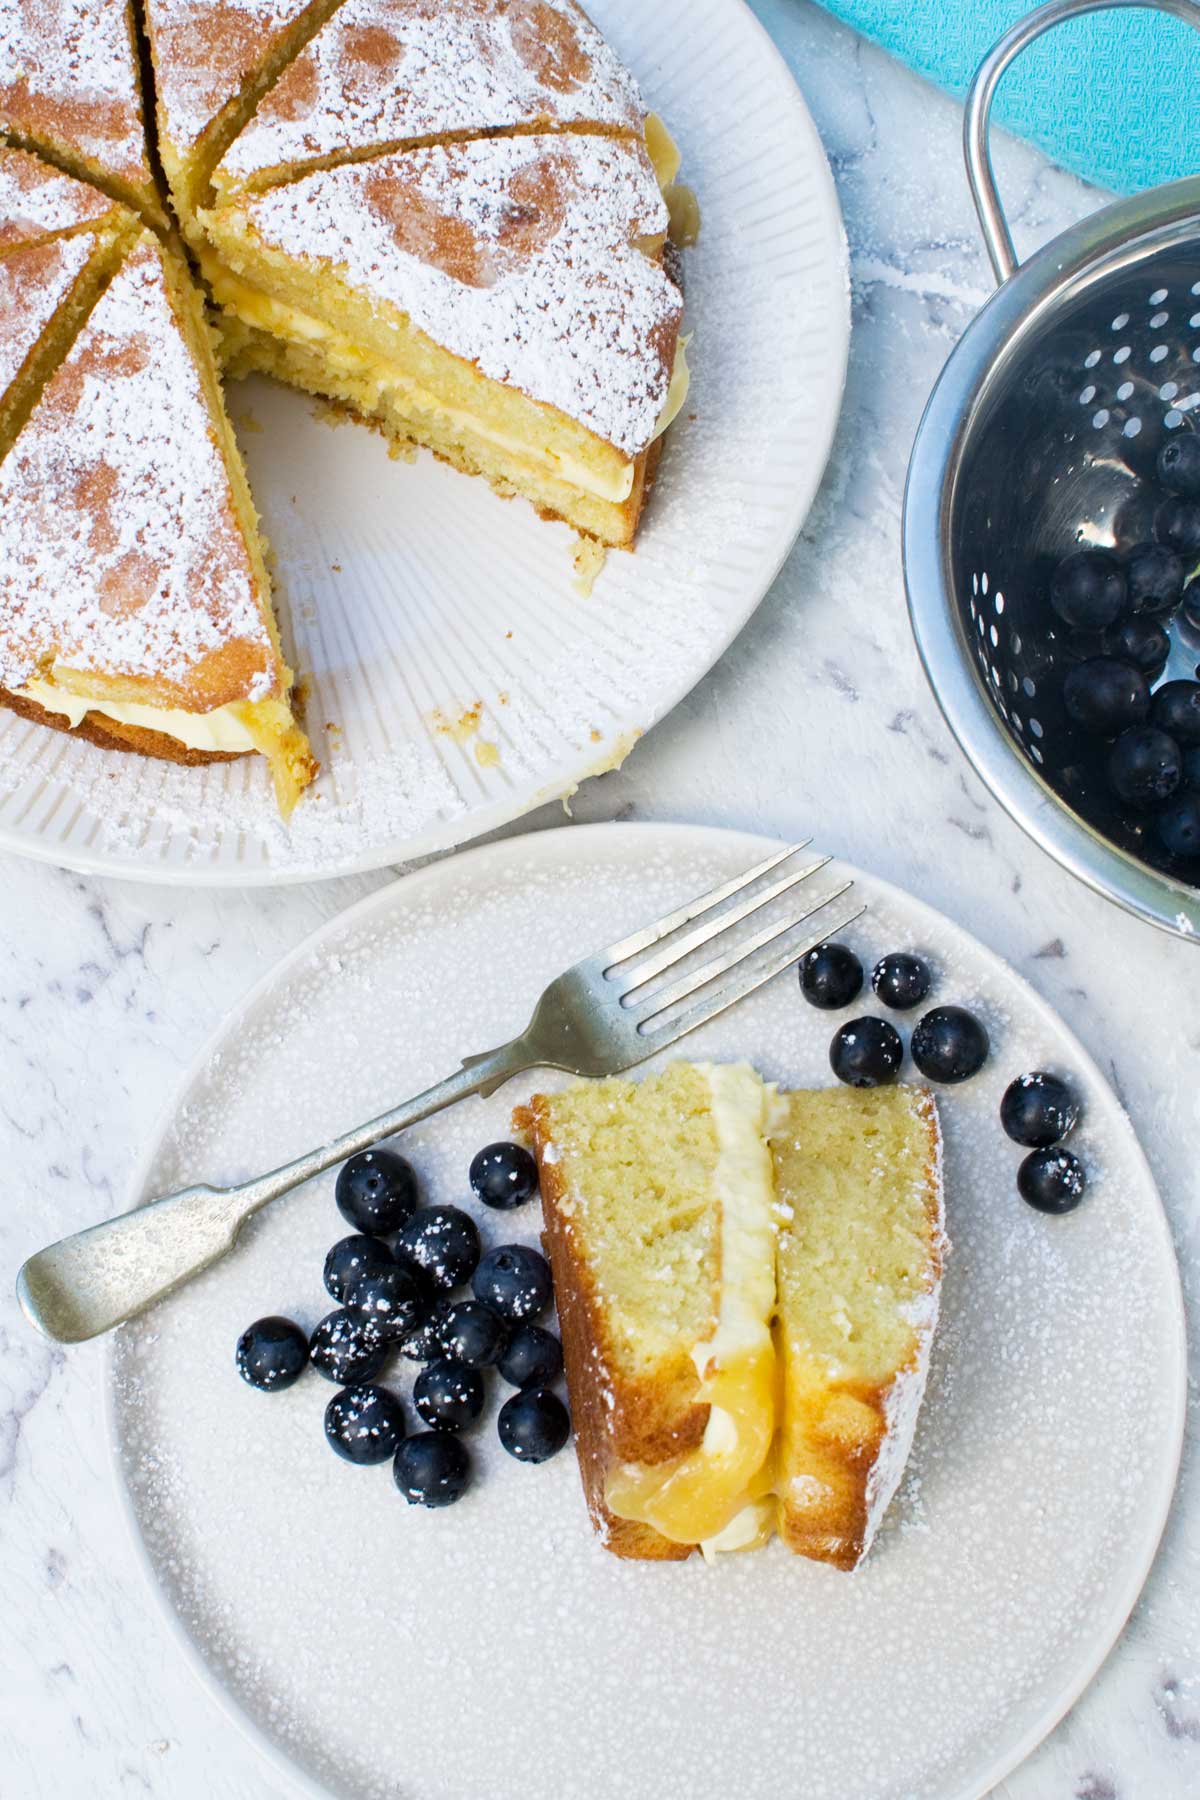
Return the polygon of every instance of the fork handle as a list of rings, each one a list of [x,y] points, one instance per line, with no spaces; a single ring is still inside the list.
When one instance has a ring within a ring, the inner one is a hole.
[[[85,1341],[135,1316],[217,1261],[232,1248],[245,1221],[262,1207],[334,1165],[471,1094],[489,1095],[511,1076],[534,1065],[524,1037],[495,1050],[464,1059],[461,1069],[413,1099],[269,1172],[230,1188],[195,1186],[167,1195],[52,1244],[29,1259],[18,1274],[17,1294],[26,1316],[44,1335],[63,1343]]]

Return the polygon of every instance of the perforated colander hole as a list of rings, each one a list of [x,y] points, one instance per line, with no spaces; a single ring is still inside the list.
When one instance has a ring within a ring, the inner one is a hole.
[[[1200,281],[1193,283],[1189,291],[1193,295],[1200,296]]]
[[[1036,763],[1040,766],[1044,764],[1044,758],[1042,753],[1036,744],[1029,746],[1030,753]]]
[[[1021,685],[1026,697],[1031,699],[1035,697],[1037,690],[1035,681],[1030,676],[1025,676],[1022,681]]]
[[[971,578],[972,584],[972,590],[973,594],[978,595],[979,589],[979,578],[977,573],[973,573]]]
[[[1190,316],[1188,323],[1189,327],[1195,329],[1200,327],[1200,311]]]
[[[1083,405],[1089,405],[1095,398],[1097,393],[1097,389],[1094,384],[1089,384],[1082,389],[1079,396],[1079,403]]]
[[[981,637],[985,630],[985,622],[983,616],[976,613],[976,622],[978,631]]]
[[[1092,423],[1097,430],[1102,428],[1108,423],[1110,416],[1109,409],[1101,407],[1093,416]]]
[[[1167,323],[1169,315],[1164,311],[1158,311],[1151,317],[1149,322],[1151,329],[1159,329]]]
[[[1020,716],[1014,710],[1010,715],[1011,722],[1014,728],[1019,734],[1023,734],[1024,726]]]
[[[1131,347],[1128,345],[1123,345],[1115,352],[1112,359],[1115,365],[1120,365],[1127,361],[1131,353]]]
[[[1134,438],[1140,433],[1142,426],[1140,418],[1136,417],[1130,417],[1123,426],[1123,435],[1129,438]]]
[[[1120,312],[1112,321],[1111,328],[1114,332],[1122,330],[1129,323],[1130,315],[1126,312]]]
[[[1018,633],[1014,633],[1012,637],[1011,646],[1014,656],[1020,655],[1022,648],[1022,641]]]
[[[1173,381],[1168,381],[1162,385],[1158,391],[1160,398],[1165,401],[1171,401],[1176,397],[1179,391],[1178,384]]]
[[[1166,359],[1169,353],[1169,347],[1165,344],[1160,344],[1153,347],[1149,354],[1149,359],[1151,363],[1159,363]]]
[[[997,591],[994,597],[994,605],[997,615],[1002,615],[1005,608],[1005,600],[1002,592]]]
[[[1166,429],[1172,430],[1178,428],[1182,423],[1182,414],[1173,408],[1165,414],[1163,422]]]
[[[999,648],[999,633],[997,627],[993,624],[990,629],[989,633],[991,642],[994,648]]]
[[[1044,735],[1044,730],[1040,721],[1036,717],[1031,717],[1029,721],[1029,728],[1033,735],[1040,740]]]
[[[1102,353],[1099,349],[1094,349],[1085,357],[1083,365],[1085,369],[1089,369],[1093,368],[1100,362]]]
[[[1017,677],[1014,672],[1010,670],[1007,676],[1009,687],[1015,695],[1019,690],[1019,682]]]
[[[1116,398],[1120,401],[1124,401],[1131,397],[1135,390],[1133,381],[1125,381],[1120,385],[1116,391]]]
[[[987,595],[989,588],[989,578],[987,572],[985,571],[981,573],[980,582],[981,590],[984,595]]]
[[[998,690],[1001,686],[1001,677],[999,671],[994,664],[991,664],[990,671],[993,683]]]

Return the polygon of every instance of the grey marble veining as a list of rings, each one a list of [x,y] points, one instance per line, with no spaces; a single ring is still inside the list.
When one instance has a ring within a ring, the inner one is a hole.
[[[1200,951],[1151,933],[1073,884],[1012,826],[968,770],[927,691],[908,633],[899,568],[898,529],[906,457],[924,399],[945,356],[991,287],[958,160],[959,110],[800,0],[758,0],[758,10],[798,76],[829,150],[851,240],[855,331],[846,402],[830,472],[800,541],[763,606],[711,676],[615,771],[576,796],[575,818],[682,819],[805,834],[929,898],[1009,959],[1054,1004],[1109,1073],[1130,1111],[1160,1182],[1180,1253],[1193,1328],[1200,1322],[1200,1217],[1196,1149],[1200,1060]],[[11,1273],[35,1246],[124,1204],[132,1168],[189,1062],[245,990],[307,932],[389,876],[246,894],[189,893],[98,881],[8,859],[0,868],[0,1131],[7,1182],[0,1231],[0,1787],[4,1800],[150,1795],[156,1800],[281,1800],[293,1790],[202,1692],[168,1640],[129,1547],[111,1481],[103,1422],[104,1348],[55,1353],[26,1330],[11,1298]],[[1079,1705],[1001,1791],[1007,1800],[1184,1800],[1200,1794],[1200,1459],[1193,1434],[1165,1547],[1123,1639]],[[1004,144],[997,163],[1019,246],[1031,247],[1094,206],[1097,197],[1026,149]],[[548,807],[522,828],[561,823],[561,809]]]

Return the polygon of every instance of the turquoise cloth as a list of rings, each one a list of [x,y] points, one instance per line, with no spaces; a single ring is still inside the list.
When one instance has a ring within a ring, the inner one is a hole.
[[[1125,194],[1200,171],[1200,134],[1197,130],[1197,95],[1200,90],[1200,30],[1159,11],[1125,7],[1069,21],[1046,34],[1017,58],[999,85],[994,110],[995,121],[1044,148],[1055,162],[1102,186]],[[956,96],[964,95],[978,62],[994,41],[1032,6],[1021,0],[822,0],[827,9]]]

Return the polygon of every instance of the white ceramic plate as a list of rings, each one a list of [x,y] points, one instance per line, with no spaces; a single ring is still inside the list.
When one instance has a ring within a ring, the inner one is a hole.
[[[437,1514],[406,1507],[385,1468],[354,1470],[323,1443],[321,1415],[332,1390],[314,1374],[271,1398],[245,1388],[232,1367],[235,1337],[255,1316],[282,1311],[310,1326],[330,1307],[320,1282],[324,1251],[344,1230],[327,1176],[258,1218],[233,1257],[118,1338],[111,1386],[114,1445],[138,1544],[189,1658],[230,1709],[309,1789],[353,1798],[616,1800],[778,1800],[976,1800],[1028,1752],[1077,1696],[1120,1631],[1153,1558],[1173,1487],[1182,1435],[1185,1365],[1179,1282],[1160,1202],[1129,1123],[1095,1065],[1040,999],[998,959],[927,907],[867,876],[857,877],[870,910],[852,932],[864,955],[919,946],[939,970],[935,997],[977,1007],[992,1033],[993,1058],[977,1080],[944,1094],[951,1255],[930,1386],[909,1471],[868,1564],[852,1578],[769,1549],[719,1566],[620,1564],[592,1538],[570,1453],[538,1469],[515,1464],[497,1446],[490,1411],[474,1436],[482,1478],[458,1507]],[[601,825],[536,834],[436,864],[375,895],[322,930],[264,982],[197,1062],[145,1170],[144,1194],[198,1178],[239,1178],[394,1102],[520,1028],[545,980],[566,964],[764,855],[763,841],[699,828]],[[1075,1215],[1049,1220],[1024,1207],[1014,1188],[1018,1152],[997,1125],[998,1096],[1017,1071],[1046,1065],[1068,1074],[1087,1110],[1077,1139],[1093,1188]],[[688,1041],[695,1056],[751,1057],[768,1078],[824,1083],[834,1016],[810,1009],[786,975]],[[471,1100],[405,1137],[428,1196],[465,1203],[470,1155],[500,1134],[533,1077],[486,1102]],[[480,1220],[488,1241],[535,1237],[537,1207]]]
[[[238,884],[298,880],[371,868],[458,844],[551,799],[617,762],[711,667],[760,601],[799,531],[821,477],[839,410],[849,331],[846,255],[838,204],[820,140],[787,68],[741,0],[595,0],[590,10],[638,76],[649,105],[667,118],[702,206],[701,240],[685,259],[693,386],[685,416],[671,429],[635,555],[612,553],[589,599],[575,591],[571,533],[422,455],[414,465],[389,461],[384,442],[362,427],[331,430],[305,398],[258,381],[233,387],[229,400],[277,564],[288,649],[312,686],[306,719],[323,774],[283,830],[260,758],[195,771],[104,752],[0,711],[0,845],[71,867],[165,881]]]

